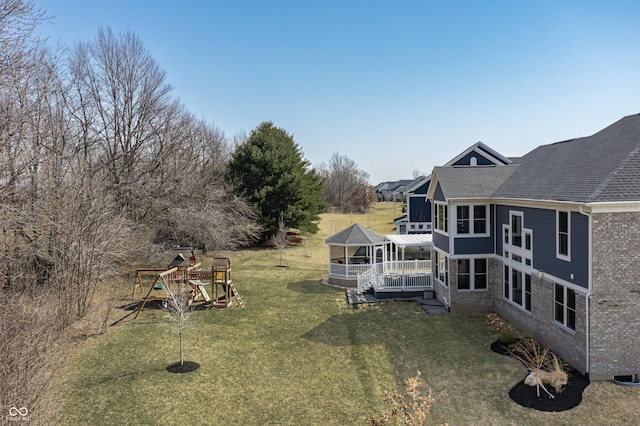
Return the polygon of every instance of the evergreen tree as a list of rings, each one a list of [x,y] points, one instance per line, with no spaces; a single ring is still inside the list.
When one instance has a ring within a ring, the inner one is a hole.
[[[259,219],[264,229],[263,241],[269,239],[278,229],[278,225],[281,218],[288,226],[304,232],[317,233],[318,214],[324,210],[325,206],[321,198],[323,189],[320,177],[315,171],[309,167],[310,163],[303,158],[300,149],[290,134],[270,122],[264,122],[254,129],[245,141],[237,145],[228,166],[228,177],[233,181],[241,195],[249,201],[260,215]]]

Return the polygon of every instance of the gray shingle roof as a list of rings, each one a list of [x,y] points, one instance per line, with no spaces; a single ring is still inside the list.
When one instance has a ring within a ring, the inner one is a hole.
[[[436,167],[433,174],[437,179],[445,197],[449,199],[474,198],[490,198],[494,193],[517,168],[517,166],[506,165],[504,166],[478,166],[456,167]]]
[[[610,126],[591,136],[538,147],[518,160],[519,166],[516,170],[493,195],[499,198],[512,198],[583,202],[640,201],[640,115],[632,115],[623,118]]]
[[[327,244],[349,246],[360,246],[381,244],[385,241],[383,236],[361,225],[356,223],[326,239],[325,242]]]

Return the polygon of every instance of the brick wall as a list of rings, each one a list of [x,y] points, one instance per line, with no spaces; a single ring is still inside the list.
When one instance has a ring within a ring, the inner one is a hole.
[[[595,380],[609,380],[615,375],[640,374],[640,213],[609,213],[592,215],[592,260],[592,299],[590,305],[591,340],[590,349],[590,377]]]
[[[456,260],[450,260],[449,265],[451,292],[451,312],[461,313],[462,312],[486,312],[493,311],[493,297],[494,293],[490,290],[492,285],[491,274],[489,271],[488,284],[488,290],[458,290],[457,264]]]
[[[570,331],[554,321],[554,283],[549,280],[532,275],[532,300],[530,313],[509,302],[502,297],[503,289],[503,266],[501,261],[496,261],[493,268],[496,275],[494,283],[495,311],[523,334],[532,336],[540,343],[554,351],[558,356],[567,362],[576,370],[583,374],[587,372],[586,326],[586,297],[576,293],[576,332]]]

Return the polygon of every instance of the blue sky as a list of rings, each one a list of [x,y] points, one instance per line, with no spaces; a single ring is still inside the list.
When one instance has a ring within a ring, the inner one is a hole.
[[[167,74],[174,93],[190,111],[216,125],[230,137],[241,131],[248,132],[265,120],[291,132],[307,160],[316,165],[327,161],[334,151],[351,158],[371,176],[370,183],[411,177],[414,169],[427,174],[479,140],[506,156],[520,156],[540,145],[594,133],[624,116],[640,112],[640,2],[635,0],[435,1],[232,0],[216,1],[111,0],[99,2],[83,0],[36,0],[37,5],[55,16],[52,23],[41,26],[39,32],[53,42],[71,48],[77,41],[93,39],[100,25],[111,27],[115,32],[134,31]]]

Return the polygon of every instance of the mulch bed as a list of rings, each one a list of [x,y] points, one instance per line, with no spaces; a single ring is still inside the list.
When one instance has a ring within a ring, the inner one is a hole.
[[[540,396],[537,396],[537,387],[524,384],[524,379],[513,387],[509,392],[510,398],[515,402],[524,407],[531,408],[541,411],[556,412],[568,410],[578,406],[581,402],[584,389],[588,386],[590,382],[588,378],[576,371],[572,371],[568,376],[568,383],[563,388],[560,393],[556,393],[553,387],[546,385],[547,390],[555,397],[551,398],[543,389],[540,389]],[[509,355],[508,351],[499,340],[491,344],[492,351],[504,355]]]
[[[200,366],[198,363],[190,361],[184,361],[183,364],[179,362],[169,365],[166,370],[171,373],[188,373],[197,370]]]

